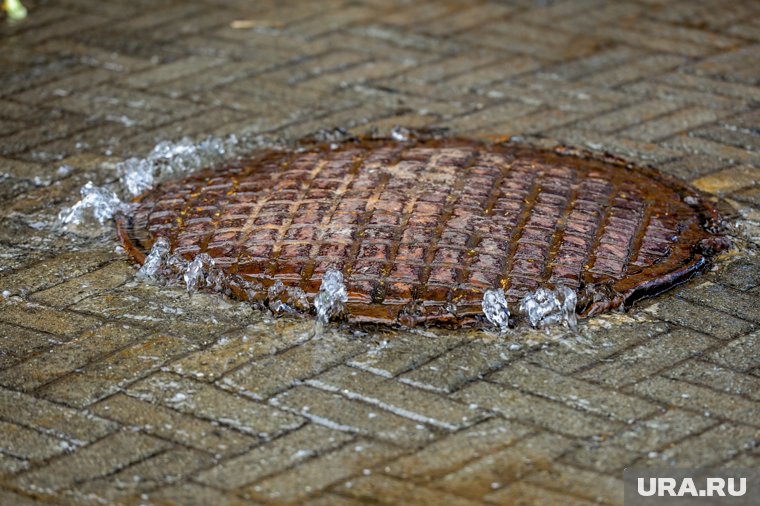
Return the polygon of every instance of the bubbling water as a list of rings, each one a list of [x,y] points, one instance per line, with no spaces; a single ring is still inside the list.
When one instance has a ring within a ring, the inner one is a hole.
[[[142,266],[137,272],[135,276],[138,278],[158,280],[162,270],[170,251],[169,241],[163,237],[159,237],[153,245]]]
[[[490,289],[485,292],[482,303],[482,310],[487,320],[494,326],[499,328],[502,333],[508,330],[510,313],[503,288],[498,289]]]
[[[577,299],[575,291],[559,284],[553,291],[542,287],[524,297],[519,306],[520,312],[526,316],[531,326],[535,328],[545,328],[553,325],[564,324],[573,330],[577,329],[576,305]]]
[[[317,321],[322,324],[326,324],[332,317],[336,316],[342,312],[348,299],[347,290],[343,282],[343,277],[341,272],[333,269],[328,269],[325,273],[322,280],[319,292],[315,298],[314,305],[317,315]]]
[[[184,138],[177,142],[164,141],[156,145],[146,158],[130,158],[116,165],[116,169],[120,183],[125,192],[132,196],[136,196],[155,186],[157,183],[184,175],[219,162],[236,153],[239,143],[236,136],[232,135],[224,139],[210,137],[198,143],[193,142],[190,138]]]
[[[110,221],[116,212],[126,210],[128,206],[113,192],[106,188],[97,186],[91,180],[80,189],[80,200],[71,207],[62,209],[59,213],[57,219],[59,225],[70,231],[77,231],[85,227],[101,227]]]

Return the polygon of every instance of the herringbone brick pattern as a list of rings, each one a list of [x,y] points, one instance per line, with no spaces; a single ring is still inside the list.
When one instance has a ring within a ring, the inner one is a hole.
[[[288,141],[337,127],[356,133],[387,132],[392,126],[449,128],[452,133],[481,138],[512,137],[544,146],[565,143],[649,163],[724,198],[738,210],[743,234],[758,239],[760,210],[760,4],[753,2],[627,0],[501,1],[264,1],[28,0],[29,19],[0,28],[0,326],[0,504],[363,504],[622,504],[622,469],[628,466],[760,465],[760,266],[748,247],[730,254],[711,272],[628,313],[587,322],[584,339],[528,347],[542,336],[521,331],[504,341],[479,333],[334,328],[313,338],[311,322],[271,317],[219,297],[133,282],[134,268],[114,248],[113,237],[84,242],[52,235],[39,223],[73,200],[85,181],[114,181],[113,163],[149,151],[157,141],[187,136],[263,134]]]

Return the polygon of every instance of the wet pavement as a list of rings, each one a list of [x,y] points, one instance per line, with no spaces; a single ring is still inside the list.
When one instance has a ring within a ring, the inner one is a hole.
[[[0,28],[0,438],[0,503],[5,504],[470,504],[622,504],[622,469],[631,466],[704,466],[757,467],[760,460],[760,271],[753,243],[758,240],[760,137],[758,127],[760,27],[758,2],[676,2],[572,0],[561,2],[211,2],[59,0],[27,3],[29,18]],[[579,334],[518,329],[505,337],[486,332],[331,325],[317,337],[311,319],[277,318],[234,300],[133,279],[136,268],[118,246],[111,222],[66,232],[55,221],[60,210],[74,205],[88,180],[127,197],[119,165],[130,157],[145,158],[160,141],[235,134],[243,146],[288,144],[308,136],[329,140],[342,134],[387,133],[395,126],[448,128],[451,134],[476,138],[507,138],[548,148],[563,143],[652,165],[724,200],[738,247],[721,257],[714,269],[665,295],[639,304],[632,311],[581,321]]]

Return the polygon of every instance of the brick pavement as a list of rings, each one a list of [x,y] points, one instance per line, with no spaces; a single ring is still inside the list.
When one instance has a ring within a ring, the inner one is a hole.
[[[0,301],[0,504],[361,504],[622,504],[622,468],[632,465],[759,465],[760,432],[760,269],[751,244],[729,254],[711,272],[624,315],[610,315],[584,324],[584,339],[548,343],[541,334],[520,331],[503,342],[483,333],[375,328],[331,328],[323,337],[313,337],[311,322],[274,318],[218,297],[133,282],[134,268],[115,250],[113,236],[92,239],[53,235],[42,225],[90,179],[101,185],[114,180],[113,163],[148,152],[157,141],[187,136],[263,134],[286,142],[339,126],[353,133],[388,132],[392,126],[441,127],[472,137],[513,137],[539,145],[570,144],[650,163],[723,198],[737,210],[745,236],[760,240],[758,182],[760,174],[760,5],[750,0],[734,2],[729,10],[720,1],[596,0],[473,2],[442,1],[398,2],[329,0],[325,2],[159,1],[28,0],[29,19],[0,27],[0,290],[9,292]]]

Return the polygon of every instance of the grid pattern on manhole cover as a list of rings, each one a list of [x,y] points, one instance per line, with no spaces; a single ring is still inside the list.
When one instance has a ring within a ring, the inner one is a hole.
[[[354,321],[395,321],[401,313],[420,320],[462,323],[479,312],[484,290],[501,286],[512,303],[541,286],[563,284],[578,291],[585,312],[595,312],[662,289],[689,276],[706,263],[705,253],[721,242],[705,228],[715,214],[694,191],[651,170],[634,169],[611,159],[604,161],[508,146],[495,146],[459,140],[406,143],[367,141],[295,152],[274,151],[219,169],[203,171],[184,180],[168,182],[141,197],[133,215],[119,219],[120,232],[131,254],[140,261],[158,236],[169,238],[174,253],[189,258],[207,252],[225,272],[268,287],[278,280],[314,295],[327,268],[343,271],[350,296],[348,307]]]

